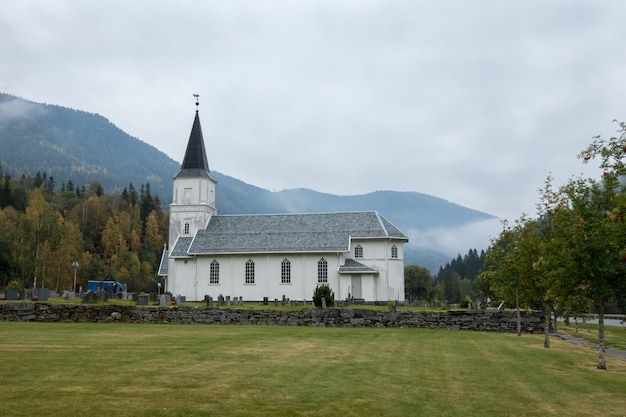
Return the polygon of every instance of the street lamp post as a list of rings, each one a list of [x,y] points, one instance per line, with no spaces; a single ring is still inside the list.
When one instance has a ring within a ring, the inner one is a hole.
[[[77,261],[73,261],[72,264],[73,269],[74,267],[74,278],[73,291],[75,294],[76,286],[76,278],[77,268],[79,267],[79,263]]]

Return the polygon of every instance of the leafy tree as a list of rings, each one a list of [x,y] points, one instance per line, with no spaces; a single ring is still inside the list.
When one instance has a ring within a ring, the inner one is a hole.
[[[405,267],[405,286],[406,298],[411,302],[426,300],[431,300],[433,296],[434,284],[434,278],[428,269],[416,265],[412,265]]]
[[[626,124],[620,123],[620,135],[606,140],[596,137],[592,144],[578,156],[585,162],[597,157],[601,160],[600,167],[603,171],[600,180],[573,178],[563,189],[569,200],[572,212],[572,223],[570,244],[569,248],[573,258],[572,268],[570,272],[576,286],[582,290],[597,309],[599,318],[599,340],[598,369],[606,369],[604,330],[604,314],[606,305],[610,300],[623,293],[626,288],[626,225],[624,218],[626,214],[626,201],[625,186],[619,181],[626,173],[624,158],[626,154]]]
[[[24,252],[21,258],[23,266],[23,271],[31,275],[33,279],[33,287],[35,287],[38,274],[42,273],[41,269],[45,263],[41,263],[42,257],[42,250],[46,242],[50,247],[50,241],[58,239],[58,214],[54,212],[43,196],[40,189],[36,188],[31,194],[26,209],[23,225],[25,232],[24,239],[20,244],[24,247]]]
[[[516,299],[542,303],[547,316],[548,308],[557,308],[566,313],[578,314],[591,303],[596,307],[599,318],[599,343],[597,368],[606,370],[604,334],[604,314],[607,302],[623,296],[626,290],[626,190],[622,180],[626,174],[624,158],[626,154],[626,125],[620,123],[619,135],[606,140],[596,137],[592,144],[578,156],[585,162],[595,158],[600,158],[600,167],[603,171],[600,180],[588,178],[573,178],[556,191],[552,188],[550,177],[541,193],[537,219],[530,219],[524,216],[516,222],[515,227],[506,227],[489,250],[487,257],[487,267],[481,278],[495,293],[510,297],[511,288],[515,289]],[[543,344],[549,347],[549,338]]]
[[[10,278],[14,279],[22,274],[19,273],[19,267],[15,259],[15,254],[17,250],[16,245],[18,238],[19,231],[18,226],[20,221],[19,219],[20,213],[16,211],[13,207],[7,207],[0,210],[0,288],[9,282]]]

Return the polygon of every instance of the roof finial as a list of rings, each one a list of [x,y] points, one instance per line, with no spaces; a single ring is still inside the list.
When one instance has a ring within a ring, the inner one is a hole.
[[[196,99],[196,104],[195,102],[196,107],[196,111],[198,112],[199,102],[199,96],[201,96],[197,93],[193,94],[193,95]]]

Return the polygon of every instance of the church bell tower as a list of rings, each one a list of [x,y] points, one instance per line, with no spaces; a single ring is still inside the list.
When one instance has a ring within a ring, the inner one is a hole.
[[[216,180],[210,174],[199,117],[198,107],[199,103],[196,99],[196,111],[183,162],[180,171],[173,177],[173,199],[170,208],[169,249],[172,250],[177,239],[184,236],[193,237],[198,230],[206,228],[212,215],[217,213],[215,201]],[[199,95],[194,95],[197,99]]]

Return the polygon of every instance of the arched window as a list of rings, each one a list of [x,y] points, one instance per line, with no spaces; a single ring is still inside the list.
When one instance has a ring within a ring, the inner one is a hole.
[[[245,284],[254,284],[255,282],[255,267],[254,262],[250,259],[246,262],[245,267]]]
[[[361,245],[357,245],[355,248],[355,258],[363,258],[363,248]]]
[[[398,249],[396,245],[393,245],[391,248],[391,257],[394,258],[398,258]]]
[[[190,226],[188,222],[187,221],[184,225],[184,233],[185,235],[190,233]]]
[[[210,275],[209,284],[219,284],[219,264],[220,263],[215,260],[213,260],[210,265]]]
[[[288,259],[284,259],[281,264],[281,284],[291,284],[291,265],[289,260]]]
[[[318,262],[318,282],[320,283],[324,283],[328,282],[328,266],[327,261],[323,258],[321,258]]]

